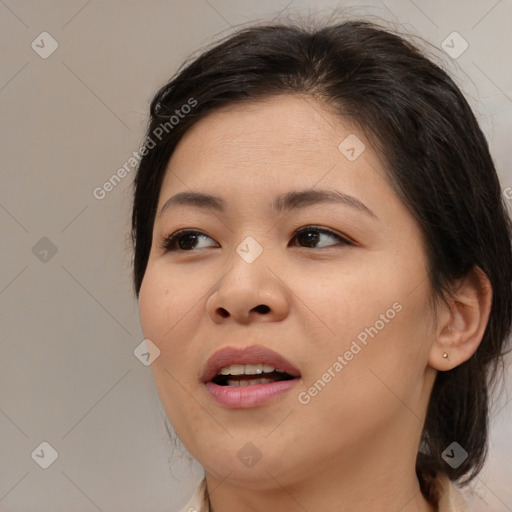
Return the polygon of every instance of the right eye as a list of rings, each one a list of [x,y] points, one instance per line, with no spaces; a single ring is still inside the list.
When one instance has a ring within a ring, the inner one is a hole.
[[[180,230],[173,234],[165,237],[161,246],[166,252],[177,251],[189,251],[195,247],[197,241],[201,236],[201,238],[212,239],[200,232],[191,230]]]

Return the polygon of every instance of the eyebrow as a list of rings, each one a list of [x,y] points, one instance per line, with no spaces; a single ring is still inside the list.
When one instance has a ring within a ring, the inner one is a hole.
[[[271,206],[272,210],[279,214],[321,203],[336,203],[345,205],[351,207],[367,214],[377,219],[377,217],[365,204],[358,199],[352,196],[333,189],[306,189],[304,190],[287,192],[276,197]],[[165,202],[160,211],[160,216],[172,205],[187,205],[205,209],[212,209],[220,212],[224,212],[226,208],[226,201],[221,198],[208,194],[197,192],[181,192],[171,197]]]

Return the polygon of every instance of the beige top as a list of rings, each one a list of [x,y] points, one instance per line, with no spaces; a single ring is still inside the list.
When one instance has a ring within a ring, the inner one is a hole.
[[[438,505],[438,512],[470,512],[467,504],[460,493],[455,488],[453,484],[445,473],[439,473],[435,480],[435,484],[439,492],[440,498]],[[185,507],[179,512],[209,512],[209,503],[206,488],[206,481],[204,477],[198,485],[192,497]]]

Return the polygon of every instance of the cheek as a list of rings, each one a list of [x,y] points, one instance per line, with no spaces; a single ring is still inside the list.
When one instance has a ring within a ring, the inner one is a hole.
[[[151,365],[154,381],[163,405],[170,420],[174,426],[179,425],[190,396],[190,390],[185,389],[188,385],[192,363],[190,359],[191,355],[188,349],[191,333],[187,332],[187,313],[191,315],[191,292],[184,289],[178,293],[183,286],[156,265],[148,265],[139,293],[139,316],[144,337],[151,340],[160,350],[160,354]]]
[[[311,338],[315,340],[315,349],[309,352],[305,375],[305,386],[313,386],[319,379],[328,383],[317,401],[327,410],[332,410],[339,397],[344,397],[345,410],[356,410],[363,404],[368,404],[371,410],[384,414],[398,400],[389,389],[395,389],[399,396],[417,393],[426,366],[433,335],[429,327],[428,281],[421,265],[402,265],[396,269],[385,263],[368,268],[365,272],[355,272],[345,275],[333,273],[330,282],[311,290],[307,296],[307,302],[312,311],[319,311],[318,335],[310,331]],[[334,368],[338,356],[343,357],[342,370],[339,364]],[[329,369],[337,376],[333,378],[327,373]],[[319,381],[319,389],[324,385]]]
[[[150,265],[147,270],[141,285],[139,296],[139,313],[141,326],[145,337],[149,339],[158,346],[164,355],[176,341],[177,335],[186,323],[182,321],[190,310],[193,299],[191,291],[176,279],[171,277],[168,272],[161,271],[156,265]]]
[[[353,326],[354,336],[343,336],[343,341],[328,347],[322,358],[317,359],[312,367],[313,371],[307,373],[301,398],[303,404],[309,402],[299,410],[301,424],[307,426],[304,431],[316,431],[319,424],[331,433],[348,442],[375,435],[386,425],[392,424],[396,419],[412,414],[420,415],[423,374],[426,363],[424,348],[427,344],[426,334],[421,325],[421,305],[409,300],[404,302],[402,309],[380,329],[379,313],[385,313],[386,309],[364,318],[352,319],[356,324],[361,321],[363,327]],[[365,333],[366,345],[357,338],[358,333]],[[376,331],[370,329],[377,324]]]
[[[148,266],[141,285],[139,296],[139,314],[141,326],[145,337],[156,343],[159,337],[158,334],[161,330],[161,325],[163,318],[163,312],[168,308],[163,304],[169,300],[169,296],[165,289],[159,286],[155,275]]]

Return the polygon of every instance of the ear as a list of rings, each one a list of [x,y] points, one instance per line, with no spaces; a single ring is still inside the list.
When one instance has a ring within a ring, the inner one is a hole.
[[[449,370],[461,364],[467,360],[474,354],[481,342],[489,319],[492,303],[492,287],[487,276],[480,268],[475,266],[465,277],[458,281],[451,297],[446,300],[448,304],[440,303],[436,334],[436,340],[432,346],[428,361],[429,366],[441,371]],[[442,356],[447,353],[447,357]]]

